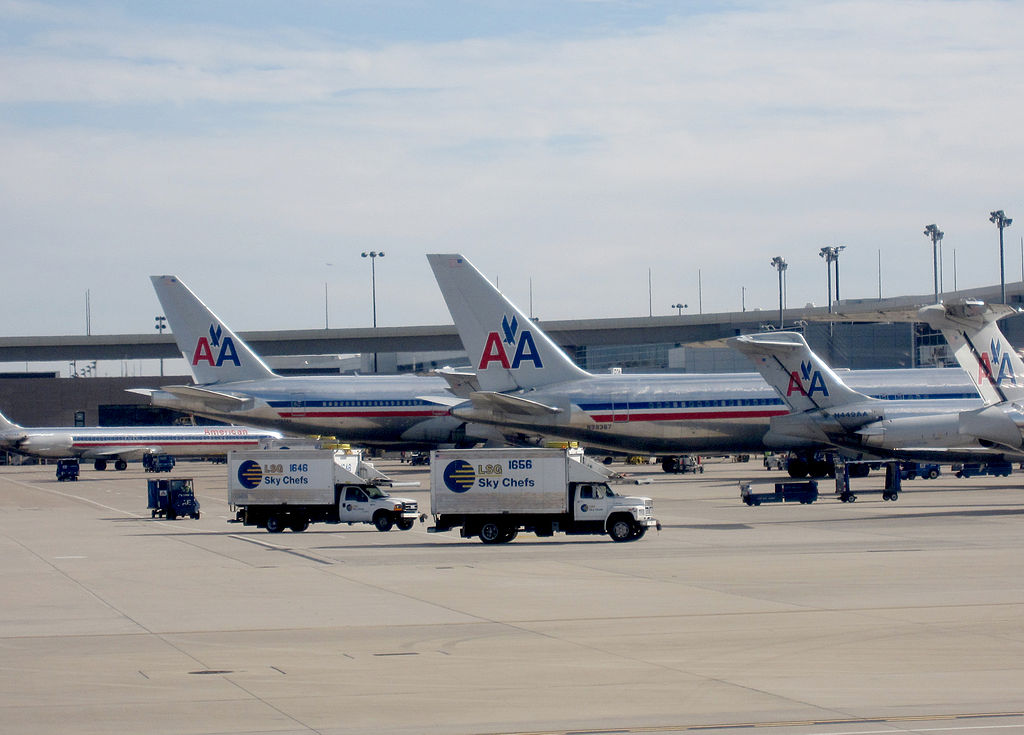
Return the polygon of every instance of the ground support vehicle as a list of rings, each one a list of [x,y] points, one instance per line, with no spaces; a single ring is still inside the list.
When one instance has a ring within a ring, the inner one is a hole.
[[[936,463],[900,462],[900,469],[901,479],[906,480],[912,480],[917,478],[932,479],[938,478],[941,474],[941,467]]]
[[[850,477],[862,477],[867,474],[860,469],[876,463],[837,460],[835,467],[835,493],[839,500],[844,503],[856,501],[857,496],[850,487]],[[902,475],[899,461],[887,461],[883,463],[885,468],[885,482],[881,494],[884,501],[897,501],[901,490]],[[860,490],[858,492],[878,492],[880,491]]]
[[[698,458],[690,455],[679,455],[677,456],[667,456],[663,457],[661,462],[663,471],[667,473],[674,473],[678,474],[691,473],[703,473],[704,469]]]
[[[788,454],[765,453],[763,460],[763,464],[766,470],[772,471],[775,470],[779,470],[786,471],[788,464]]]
[[[952,470],[957,478],[971,477],[985,475],[1006,477],[1013,473],[1012,463],[1005,461],[992,461],[994,462],[982,463],[972,462],[952,465]]]
[[[392,497],[382,487],[393,484],[389,478],[363,459],[359,451],[305,450],[284,450],[235,451],[228,454],[228,501],[238,521],[277,533],[289,528],[294,532],[304,532],[312,522],[371,524],[384,533],[396,525],[400,530],[411,530],[419,516],[417,501],[408,498]]]
[[[818,498],[818,489],[817,482],[813,480],[799,482],[775,483],[773,492],[757,492],[752,489],[752,484],[747,481],[741,481],[740,485],[741,491],[741,500],[749,506],[758,506],[764,503],[798,502],[802,504],[809,504],[815,502]]]
[[[618,542],[640,539],[650,527],[661,527],[652,515],[653,501],[648,497],[621,497],[608,485],[613,473],[602,466],[584,459],[581,449],[497,449],[435,450],[431,457],[431,511],[435,523],[427,532],[444,532],[458,527],[463,538],[479,537],[484,544],[508,543],[521,531],[532,532],[541,537],[549,537],[555,533],[578,534],[606,534]]]
[[[59,481],[77,481],[79,478],[80,468],[78,458],[62,458],[57,461],[56,472],[56,479]]]
[[[187,516],[197,520],[200,516],[200,503],[195,499],[193,482],[191,478],[148,479],[148,507],[151,511],[151,517],[162,516],[169,520]]]
[[[164,454],[145,454],[142,459],[143,467],[146,472],[171,472],[175,466],[176,460],[172,455]]]

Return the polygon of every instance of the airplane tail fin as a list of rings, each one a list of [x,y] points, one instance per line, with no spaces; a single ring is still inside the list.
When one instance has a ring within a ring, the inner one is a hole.
[[[0,431],[4,431],[21,429],[21,426],[11,421],[2,413],[0,413]]]
[[[194,379],[201,385],[273,377],[274,373],[255,353],[182,282],[175,275],[151,276],[156,293],[183,357],[189,362]]]
[[[960,365],[971,378],[986,404],[1024,399],[1024,362],[997,326],[998,319],[1018,313],[1013,307],[976,301],[964,301],[958,303],[929,305],[918,311],[919,318],[935,329],[941,330]]]
[[[427,257],[465,348],[468,352],[482,390],[497,392],[533,388],[585,377],[589,374],[577,366],[559,346],[534,322],[503,295],[469,261],[458,254],[431,254]]]
[[[829,408],[833,408],[873,399],[852,389],[810,349],[802,335],[794,332],[771,332],[760,334],[745,335],[728,339],[730,345],[748,357],[768,383],[773,387],[793,413]]]

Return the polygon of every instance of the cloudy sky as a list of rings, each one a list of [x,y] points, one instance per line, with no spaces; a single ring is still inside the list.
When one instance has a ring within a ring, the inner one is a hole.
[[[944,232],[945,288],[998,283],[998,233],[987,217],[994,208],[1022,217],[1024,4],[1009,2],[675,2],[615,0],[260,1],[180,2],[0,0],[0,211],[4,259],[0,272],[1,336],[85,333],[85,292],[90,291],[93,334],[151,332],[159,309],[147,276],[177,273],[237,330],[323,327],[326,282],[331,327],[363,327],[371,324],[369,249],[387,253],[376,265],[380,325],[451,323],[423,254],[461,251],[523,306],[533,291],[534,313],[543,319],[643,316],[649,312],[649,273],[654,314],[667,316],[681,300],[697,310],[699,269],[704,312],[738,310],[744,288],[747,307],[776,308],[777,283],[771,257],[787,258],[790,305],[827,301],[822,246],[842,244],[842,296],[868,297],[884,294],[932,292],[931,245],[921,230],[934,221]],[[1006,232],[1009,280],[1020,278],[1023,220]]]

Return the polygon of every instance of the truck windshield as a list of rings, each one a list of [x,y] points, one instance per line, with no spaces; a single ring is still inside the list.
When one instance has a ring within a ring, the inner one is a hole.
[[[606,497],[619,497],[611,488],[606,485],[603,486]]]
[[[375,486],[371,486],[364,488],[364,490],[367,496],[372,499],[376,499],[388,497],[388,493]]]

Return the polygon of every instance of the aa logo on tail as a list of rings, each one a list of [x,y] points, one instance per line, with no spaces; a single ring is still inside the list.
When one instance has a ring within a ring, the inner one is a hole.
[[[479,362],[478,369],[485,370],[491,362],[498,362],[504,369],[515,369],[520,367],[522,363],[529,362],[539,369],[543,367],[542,360],[538,351],[531,331],[527,329],[520,330],[517,318],[513,315],[510,322],[508,315],[504,315],[501,325],[502,334],[495,331],[489,333]],[[512,353],[511,359],[508,352]]]
[[[816,391],[828,398],[829,391],[820,371],[812,369],[813,365],[809,362],[801,362],[799,374],[796,370],[790,373],[790,379],[787,391],[787,397],[797,393],[811,398]]]
[[[997,339],[993,339],[990,344],[991,358],[989,353],[982,352],[979,362],[979,382],[986,380],[1000,386],[1005,378],[1011,383],[1016,385],[1017,381],[1009,356],[1001,343]]]
[[[231,337],[222,337],[222,327],[218,325],[211,325],[209,330],[210,338],[200,337],[197,343],[191,363],[193,367],[204,361],[211,366],[221,367],[226,360],[232,362],[235,366],[240,367],[240,361]],[[218,351],[215,358],[214,354],[215,347]]]

